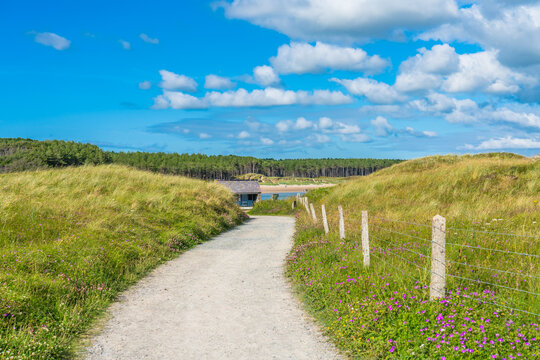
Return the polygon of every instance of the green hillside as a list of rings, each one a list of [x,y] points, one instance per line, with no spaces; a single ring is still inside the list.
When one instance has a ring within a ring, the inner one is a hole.
[[[181,252],[241,222],[244,216],[235,205],[231,194],[220,185],[178,177],[159,175],[114,165],[96,167],[87,166],[0,175],[0,359],[53,359],[71,357],[71,344],[119,293],[161,263],[176,256]]]
[[[352,180],[332,188],[320,189],[309,193],[320,217],[320,205],[325,203],[332,232],[325,237],[320,221],[316,224],[302,211],[299,222],[295,246],[288,261],[288,270],[309,309],[321,320],[336,343],[354,358],[446,359],[531,358],[538,355],[540,300],[540,162],[512,154],[487,154],[472,156],[436,156],[404,162],[365,177]],[[447,285],[443,300],[429,302],[431,239],[431,219],[437,214],[444,216],[447,222],[446,239]],[[368,210],[369,221],[371,266],[364,269],[360,235],[362,210]],[[337,206],[341,204],[344,208],[347,238],[342,242],[336,233],[338,226]]]

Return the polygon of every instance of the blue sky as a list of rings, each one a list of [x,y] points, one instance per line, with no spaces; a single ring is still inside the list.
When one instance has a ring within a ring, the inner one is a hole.
[[[4,36],[0,58],[1,100],[0,136],[71,140],[94,143],[108,150],[233,154],[280,158],[313,157],[366,157],[411,158],[433,154],[508,151],[529,155],[540,153],[540,1],[522,0],[457,1],[449,0],[350,0],[106,1],[4,1],[0,7],[0,22]]]

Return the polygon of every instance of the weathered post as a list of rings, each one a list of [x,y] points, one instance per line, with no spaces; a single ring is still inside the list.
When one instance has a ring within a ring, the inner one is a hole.
[[[345,227],[344,220],[343,209],[341,205],[338,206],[339,214],[339,225],[340,239],[345,239]]]
[[[329,233],[329,229],[328,224],[327,217],[325,209],[325,205],[323,204],[321,207],[322,216],[324,229],[325,230],[325,234],[327,234]]]
[[[431,266],[430,300],[444,297],[446,282],[445,284],[446,274],[445,268],[446,263],[445,259],[446,249],[445,245],[446,241],[445,237],[446,221],[442,216],[437,215],[433,218],[432,227],[432,246],[431,257],[432,257]]]
[[[305,208],[309,217],[313,216],[311,215],[307,199],[306,198],[305,207]]]
[[[317,216],[312,202],[310,205],[310,209],[312,216],[313,219],[316,223],[317,221]]]
[[[365,267],[369,267],[370,263],[370,256],[369,239],[368,216],[368,212],[366,211],[362,211],[362,219],[361,234],[362,242],[363,262]]]

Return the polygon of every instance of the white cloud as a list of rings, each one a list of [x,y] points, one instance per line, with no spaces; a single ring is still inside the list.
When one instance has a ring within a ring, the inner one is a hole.
[[[437,115],[444,116],[445,120],[451,122],[470,123],[480,121],[492,123],[503,123],[515,125],[522,127],[540,129],[540,116],[534,112],[520,111],[516,111],[505,107],[494,109],[490,106],[486,106],[481,108],[472,99],[456,99],[443,94],[431,93],[425,99],[412,101],[411,105],[421,111],[426,112],[433,113]]]
[[[389,134],[393,132],[394,128],[393,127],[387,120],[387,119],[381,116],[379,116],[375,119],[371,120],[371,124],[372,124],[375,130],[375,134],[378,136],[384,137],[389,135]]]
[[[162,78],[160,85],[163,89],[170,90],[180,90],[184,91],[195,92],[197,88],[197,83],[191,78],[184,75],[179,75],[169,71],[165,70],[160,70],[159,73]]]
[[[540,141],[534,139],[528,138],[516,138],[509,136],[501,138],[491,139],[481,142],[479,145],[475,146],[469,144],[465,145],[465,149],[478,150],[492,150],[515,149],[540,149]]]
[[[245,139],[250,137],[251,135],[246,131],[242,131],[238,134],[237,138],[240,139]]]
[[[495,121],[499,121],[509,123],[511,123],[525,127],[535,128],[540,129],[540,116],[533,113],[519,112],[514,111],[504,107],[496,110],[491,111],[484,115],[484,117],[489,118]]]
[[[318,125],[320,129],[327,129],[331,127],[332,127],[333,123],[332,119],[331,119],[327,117],[321,117],[319,120],[319,121]]]
[[[322,144],[327,143],[331,141],[331,138],[329,136],[321,134],[315,134],[314,137],[316,142]]]
[[[148,34],[143,33],[141,35],[140,33],[140,38],[144,41],[148,43],[155,44],[159,44],[159,39],[155,38],[152,38],[147,35]]]
[[[501,64],[497,59],[497,53],[494,51],[486,51],[469,54],[464,54],[459,56],[459,70],[453,74],[449,75],[442,85],[442,90],[449,92],[466,92],[481,91],[491,93],[515,93],[520,89],[520,85],[525,84],[531,85],[534,84],[534,79],[513,71]]]
[[[215,91],[206,93],[204,97],[199,98],[180,92],[166,91],[154,99],[155,103],[154,108],[161,109],[169,107],[176,109],[198,109],[212,107],[257,107],[276,106],[293,105],[297,104],[302,105],[335,105],[351,103],[352,99],[348,96],[338,91],[319,90],[307,91],[297,91],[285,90],[274,88],[268,88],[264,89],[256,89],[250,92],[244,89],[233,90],[225,92],[217,92]]]
[[[119,39],[119,42],[123,48],[125,50],[129,50],[131,49],[131,45],[130,42],[126,41],[121,39],[120,41]]]
[[[275,142],[271,139],[263,137],[262,136],[260,140],[263,145],[267,145],[267,146],[275,144],[273,143]]]
[[[510,1],[504,2],[482,1],[480,5],[476,4],[459,10],[459,21],[442,25],[436,29],[425,33],[420,36],[421,40],[435,39],[447,42],[458,40],[471,43],[478,43],[486,50],[500,50],[500,60],[507,65],[516,66],[530,65],[540,62],[540,13],[540,4],[536,1]]]
[[[313,123],[310,121],[309,121],[303,117],[299,117],[296,121],[294,128],[298,130],[302,130],[313,127]]]
[[[424,112],[445,113],[450,113],[457,110],[459,111],[472,112],[478,110],[478,106],[473,100],[467,99],[456,99],[440,93],[430,92],[425,99],[412,101],[410,105]]]
[[[259,84],[266,87],[267,86],[275,85],[280,83],[280,79],[278,75],[272,67],[265,65],[262,66],[258,66],[254,68],[253,72],[255,81]]]
[[[300,118],[297,118],[296,122],[294,122],[290,120],[282,120],[275,124],[277,130],[282,133],[287,132],[291,130],[303,130],[311,128],[315,127],[314,126],[313,122],[309,121],[303,117],[298,117]]]
[[[427,137],[435,137],[439,135],[436,132],[432,131],[423,131],[422,133]]]
[[[327,69],[336,70],[361,71],[369,73],[379,72],[389,63],[376,55],[370,56],[363,50],[359,48],[343,47],[317,42],[314,46],[308,43],[293,42],[289,45],[283,45],[279,47],[277,56],[270,59],[271,64],[280,74],[290,74],[321,73]]]
[[[180,92],[168,91],[164,91],[162,95],[158,95],[158,96],[154,98],[154,109],[164,109],[168,108],[177,109],[203,109],[209,106],[202,100],[196,97]]]
[[[449,74],[457,71],[459,64],[459,56],[452,47],[446,44],[432,46],[431,51],[424,48],[419,49],[419,54],[404,61],[400,66],[400,72],[396,79],[395,88],[399,91],[414,91],[438,88],[442,84],[442,79],[441,75]]]
[[[460,55],[456,53],[454,48],[446,44],[432,46],[432,50],[419,49],[419,54],[404,61],[400,66],[400,72],[396,78],[395,89],[402,92],[441,89],[447,92],[479,92],[499,94],[517,93],[523,86],[531,86],[537,83],[535,79],[510,69],[501,64],[498,60],[496,51],[485,51]]]
[[[43,45],[52,47],[57,50],[64,50],[70,48],[71,41],[57,34],[48,32],[42,33],[36,33],[34,38],[35,42],[39,43]]]
[[[352,124],[348,124],[338,121],[332,121],[330,125],[320,129],[325,133],[346,134],[353,134],[360,133],[361,131],[360,127],[358,125]]]
[[[349,142],[360,143],[367,142],[371,141],[371,139],[368,135],[360,133],[356,133],[354,134],[340,135],[341,140],[345,142]]]
[[[437,133],[432,131],[418,131],[413,128],[409,126],[407,126],[404,130],[404,132],[410,135],[417,137],[436,137],[437,135]]]
[[[235,83],[232,82],[229,78],[223,77],[216,75],[210,74],[205,77],[205,83],[204,87],[207,89],[214,89],[218,90],[225,89],[230,89],[235,87]]]
[[[146,90],[150,89],[152,84],[151,83],[150,81],[143,81],[139,83],[138,86],[141,89]]]
[[[278,131],[281,132],[288,132],[292,127],[294,123],[292,121],[288,120],[284,120],[280,121],[275,125]]]
[[[204,133],[200,133],[199,136],[200,139],[208,139],[212,137],[210,134],[206,133],[202,132]]]
[[[229,18],[243,19],[260,26],[276,30],[294,39],[315,40],[335,40],[357,41],[373,37],[385,37],[392,34],[397,29],[420,29],[452,19],[457,16],[458,12],[455,0],[417,0],[411,1],[391,0],[235,0],[230,3],[222,1],[215,5],[225,8],[225,15]]]
[[[212,106],[227,107],[264,106],[295,105],[293,104],[310,105],[314,104],[319,105],[333,105],[344,104],[352,102],[351,98],[338,91],[319,90],[315,90],[311,92],[285,90],[274,88],[258,89],[249,92],[244,89],[219,93],[221,92],[211,92],[206,94],[205,98]]]
[[[352,80],[332,78],[331,80],[342,85],[353,95],[364,96],[371,102],[377,104],[390,104],[406,100],[406,97],[399,93],[392,87],[385,83],[370,79],[360,77],[356,79]]]

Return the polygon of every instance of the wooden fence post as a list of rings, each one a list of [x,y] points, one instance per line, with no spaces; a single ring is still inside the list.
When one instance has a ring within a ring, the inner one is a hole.
[[[365,267],[369,267],[370,263],[370,256],[369,239],[368,216],[368,212],[366,211],[362,211],[362,219],[361,234],[362,242],[363,262]]]
[[[309,217],[311,217],[311,215],[309,207],[309,203],[306,197],[305,200],[305,208]]]
[[[345,229],[344,220],[343,209],[341,205],[338,206],[339,214],[339,225],[340,239],[345,239]]]
[[[430,300],[444,297],[445,293],[446,280],[446,260],[445,262],[446,249],[445,245],[446,241],[445,235],[446,225],[446,219],[439,215],[437,215],[433,218],[432,227],[432,246],[431,257],[432,257],[431,266]]]
[[[312,202],[310,205],[310,209],[312,217],[315,222],[317,221],[317,216]]]
[[[329,233],[329,229],[327,219],[325,208],[325,207],[324,203],[321,207],[322,216],[324,229],[325,230],[325,234],[327,234]]]

